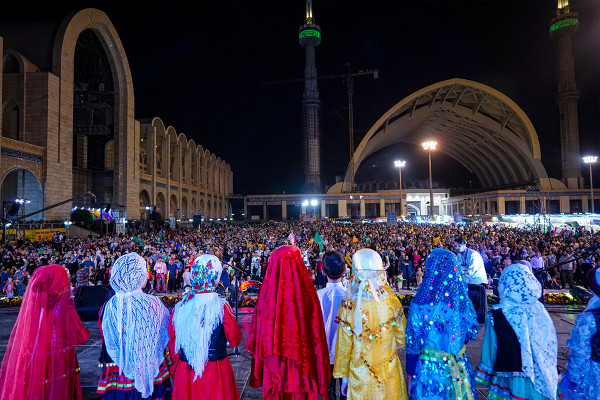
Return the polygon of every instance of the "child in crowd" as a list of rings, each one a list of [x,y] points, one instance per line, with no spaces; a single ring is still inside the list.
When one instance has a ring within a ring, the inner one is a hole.
[[[421,267],[418,267],[415,273],[416,281],[418,289],[419,288],[422,282],[424,274]]]
[[[14,295],[14,284],[12,278],[9,277],[3,288],[3,290],[5,293],[7,297],[13,297]]]
[[[556,368],[557,360],[557,338],[553,322],[543,304],[538,301],[542,290],[539,282],[526,264],[519,262],[504,269],[498,287],[500,301],[486,316],[486,325],[481,360],[477,368],[476,382],[489,388],[488,399],[501,400],[525,399],[532,400],[554,400],[556,396],[558,376]]]

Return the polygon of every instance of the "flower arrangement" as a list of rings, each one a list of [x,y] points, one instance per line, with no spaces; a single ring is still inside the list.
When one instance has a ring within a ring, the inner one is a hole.
[[[585,304],[582,300],[575,297],[569,293],[544,293],[544,300],[546,304],[558,305]]]
[[[399,294],[401,295],[397,295],[397,296],[401,303],[404,308],[405,308],[409,307],[414,297],[414,294]]]
[[[182,296],[161,296],[160,299],[163,303],[164,305],[168,307],[172,307],[176,305],[182,298]]]
[[[0,299],[0,307],[13,307],[20,306],[23,299],[23,297],[3,297],[1,298]]]
[[[258,299],[259,298],[255,297],[245,296],[240,307],[255,307]]]

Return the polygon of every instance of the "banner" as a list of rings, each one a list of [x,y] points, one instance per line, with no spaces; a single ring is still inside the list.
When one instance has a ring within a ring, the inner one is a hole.
[[[64,228],[57,228],[53,229],[26,230],[24,230],[24,239],[32,241],[39,241],[52,240],[55,235],[60,233],[65,234],[67,230]],[[7,237],[9,241],[15,241],[16,230],[14,229],[7,229]],[[0,229],[0,239],[4,240],[3,233]],[[19,231],[19,238],[20,236],[22,231]]]

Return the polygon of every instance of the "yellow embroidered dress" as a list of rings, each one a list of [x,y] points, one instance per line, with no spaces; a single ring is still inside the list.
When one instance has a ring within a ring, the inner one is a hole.
[[[333,373],[335,378],[348,378],[348,400],[358,399],[363,400],[404,400],[408,399],[404,375],[397,351],[405,346],[405,333],[406,321],[401,303],[385,283],[376,289],[375,299],[371,296],[366,296],[369,300],[355,299],[356,293],[351,299],[343,301],[338,314],[339,327],[336,348],[335,365]],[[357,308],[362,318],[362,331],[358,335],[355,321]],[[356,265],[356,254],[352,264]],[[372,289],[367,286],[366,291]],[[355,253],[358,254],[368,249]]]

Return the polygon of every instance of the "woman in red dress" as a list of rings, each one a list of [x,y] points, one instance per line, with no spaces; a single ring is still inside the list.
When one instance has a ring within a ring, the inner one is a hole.
[[[174,382],[172,400],[193,400],[197,399],[226,400],[240,399],[231,364],[227,356],[227,347],[235,347],[240,343],[242,334],[230,307],[224,299],[219,297],[215,292],[221,276],[222,264],[215,255],[202,255],[195,260],[191,268],[191,290],[174,308],[169,325],[169,342],[168,346],[172,362],[170,370]]]
[[[63,400],[82,399],[82,394],[79,375],[79,367],[76,356],[76,346],[85,343],[91,333],[82,323],[76,312],[70,290],[70,281],[64,268],[59,265],[49,265],[38,268],[34,273],[26,291],[16,323],[12,331],[0,371],[0,400]]]
[[[292,400],[317,400],[319,393],[322,398],[327,398],[327,381],[331,378],[330,361],[321,309],[315,288],[310,279],[298,248],[293,246],[282,246],[273,252],[270,258],[253,317],[246,345],[253,358],[250,380],[251,387],[257,388],[263,386],[263,399]]]

